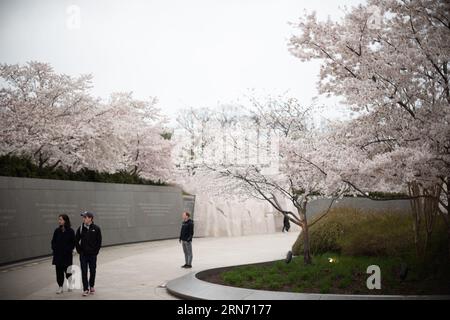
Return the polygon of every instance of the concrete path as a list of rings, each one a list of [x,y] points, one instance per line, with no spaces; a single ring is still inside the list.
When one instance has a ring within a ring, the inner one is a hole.
[[[88,297],[82,297],[80,289],[73,292],[65,292],[61,295],[54,294],[57,288],[55,272],[50,259],[44,259],[33,261],[18,265],[0,268],[0,299],[177,299],[160,286],[171,280],[190,273],[212,268],[282,259],[295,241],[298,234],[291,232],[228,238],[202,238],[194,239],[193,246],[194,257],[192,269],[183,269],[179,267],[184,264],[184,259],[181,246],[177,240],[165,240],[103,248],[98,258],[96,289],[96,294]],[[78,256],[74,256],[74,263],[79,265]]]

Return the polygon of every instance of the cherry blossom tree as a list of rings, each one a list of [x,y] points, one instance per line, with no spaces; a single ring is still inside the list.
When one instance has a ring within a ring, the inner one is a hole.
[[[308,114],[309,109],[301,105],[295,98],[269,98],[263,101],[252,99],[251,107],[246,110],[242,108],[224,108],[217,110],[200,111],[201,115],[184,115],[181,119],[202,119],[203,134],[208,134],[206,138],[196,137],[193,129],[194,138],[188,138],[189,150],[196,150],[191,141],[206,142],[203,146],[214,150],[202,150],[196,165],[196,176],[206,190],[223,195],[230,194],[242,197],[251,197],[265,201],[295,224],[301,227],[304,244],[304,263],[311,263],[309,240],[308,221],[305,208],[310,201],[318,197],[340,197],[345,191],[345,185],[337,174],[328,170],[332,161],[340,161],[324,136],[319,132],[308,130],[306,122],[310,121]],[[194,158],[188,154],[183,158],[188,162]],[[244,157],[240,158],[236,157],[236,153]],[[189,113],[196,113],[193,109]]]
[[[30,157],[41,167],[45,166],[53,168],[60,166],[73,171],[85,168],[113,173],[121,170],[157,182],[163,182],[171,179],[172,164],[171,159],[172,142],[162,136],[167,122],[157,107],[155,98],[151,98],[147,101],[134,99],[131,93],[113,93],[106,102],[92,96],[89,91],[91,84],[91,75],[83,75],[75,78],[67,75],[55,73],[49,64],[35,62],[30,62],[25,65],[0,64],[0,78],[3,82],[0,91],[0,133],[2,137],[0,144],[0,154],[11,154]]]
[[[450,4],[444,1],[432,0],[369,0],[367,5],[361,5],[348,11],[341,21],[319,21],[314,13],[305,15],[297,25],[300,33],[291,38],[290,52],[303,61],[318,59],[322,62],[318,84],[321,94],[341,96],[344,100],[358,115],[343,134],[349,159],[362,154],[361,162],[347,173],[353,180],[347,182],[361,190],[364,183],[383,187],[388,190],[397,187],[409,192],[415,217],[417,234],[422,215],[427,232],[432,229],[434,218],[439,213],[447,223],[450,237],[448,180],[450,175],[450,102],[448,65],[450,58]]]
[[[91,84],[91,77],[86,75],[75,78],[69,76],[56,74],[49,65],[37,62],[31,62],[23,66],[0,64],[0,77],[5,84],[0,90],[0,133],[2,137],[0,148],[2,154],[15,154],[31,156],[41,167],[45,165],[55,167],[62,163],[69,166],[76,162],[78,148],[84,144],[89,135],[88,122],[92,110],[97,102],[87,92]]]
[[[117,154],[113,158],[117,161],[116,166],[132,174],[137,174],[142,177],[153,181],[166,181],[172,178],[171,173],[172,168],[171,155],[173,143],[163,136],[167,119],[163,117],[160,110],[157,106],[157,99],[153,98],[148,101],[134,99],[131,93],[114,93],[107,104],[106,111],[108,115],[106,127],[111,131],[112,141],[112,150]]]

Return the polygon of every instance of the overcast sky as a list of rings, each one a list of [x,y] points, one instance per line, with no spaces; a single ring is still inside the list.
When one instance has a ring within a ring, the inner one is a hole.
[[[364,3],[364,0],[203,0],[91,1],[72,1],[56,0],[48,1],[0,0],[0,63],[23,63],[30,60],[49,62],[57,72],[70,74],[91,73],[94,77],[93,94],[106,98],[112,91],[133,91],[137,98],[157,96],[165,113],[173,116],[179,108],[215,106],[219,103],[234,101],[250,89],[275,94],[287,91],[307,104],[316,93],[316,82],[319,66],[317,62],[302,63],[287,51],[287,41],[296,30],[287,23],[297,21],[304,11],[316,10],[320,18],[330,17],[335,19],[343,15],[342,7]],[[333,100],[329,100],[330,112],[333,107]],[[76,11],[79,7],[79,20]]]

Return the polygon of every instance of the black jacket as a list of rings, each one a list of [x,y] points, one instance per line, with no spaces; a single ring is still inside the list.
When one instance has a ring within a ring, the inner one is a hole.
[[[100,228],[96,225],[92,223],[87,229],[84,225],[79,227],[76,233],[75,242],[76,240],[76,249],[79,254],[88,255],[97,255],[101,247],[102,241],[102,237]]]
[[[69,228],[63,231],[62,227],[58,227],[54,232],[53,237],[51,241],[51,245],[53,253],[53,257],[52,264],[54,265],[67,267],[73,265],[73,255],[72,253],[75,246],[75,233],[73,229]]]
[[[179,240],[191,242],[194,234],[194,224],[192,220],[193,219],[187,219],[189,220],[183,222],[182,225]]]
[[[288,216],[286,215],[285,215],[283,220],[283,224],[285,228],[289,229],[290,227],[290,221]]]

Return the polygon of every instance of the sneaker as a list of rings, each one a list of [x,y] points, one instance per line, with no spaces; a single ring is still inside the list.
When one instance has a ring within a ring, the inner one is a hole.
[[[185,268],[189,265],[186,264],[182,266],[181,267],[181,268]]]
[[[84,290],[82,295],[84,296],[88,296],[90,293],[90,291],[89,290],[85,290],[85,292]]]
[[[63,287],[59,287],[57,291],[56,290],[56,294],[62,294],[63,292]]]
[[[96,288],[92,287],[90,289],[90,294],[94,294],[95,293],[95,289]]]
[[[186,268],[192,268],[192,265],[186,265],[185,269]]]

